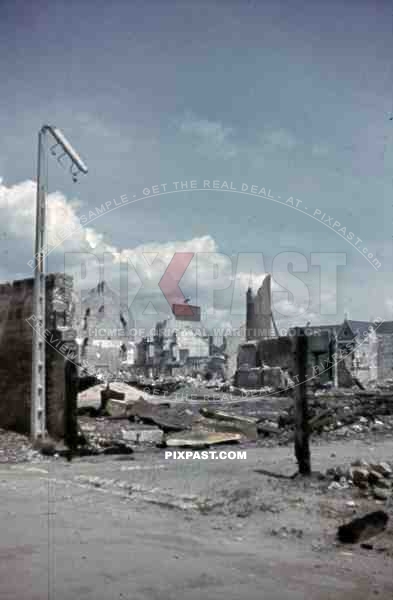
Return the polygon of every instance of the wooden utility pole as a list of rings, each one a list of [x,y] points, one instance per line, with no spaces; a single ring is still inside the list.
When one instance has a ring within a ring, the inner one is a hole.
[[[298,464],[299,474],[307,476],[311,474],[311,463],[309,443],[308,409],[307,390],[307,362],[308,358],[307,353],[307,338],[303,329],[297,328],[296,332],[294,353],[295,375],[297,375],[295,388],[295,454]]]

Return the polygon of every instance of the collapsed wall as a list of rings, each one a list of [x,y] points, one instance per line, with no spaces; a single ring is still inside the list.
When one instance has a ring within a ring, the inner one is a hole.
[[[30,433],[31,381],[32,379],[32,338],[33,330],[31,325],[33,313],[33,279],[23,279],[0,285],[0,427],[17,431],[26,434]],[[65,375],[66,351],[60,352],[58,340],[68,339],[65,347],[72,349],[76,355],[76,344],[71,326],[73,317],[72,302],[72,277],[61,274],[49,274],[46,279],[46,330],[51,333],[46,338],[46,413],[48,434],[57,439],[64,437],[65,419]]]
[[[240,345],[238,355],[238,366],[235,376],[235,386],[246,388],[260,388],[266,386],[281,389],[286,389],[290,382],[290,377],[295,374],[293,372],[294,360],[293,359],[294,347],[292,338],[286,337],[265,339],[255,341],[250,341]]]

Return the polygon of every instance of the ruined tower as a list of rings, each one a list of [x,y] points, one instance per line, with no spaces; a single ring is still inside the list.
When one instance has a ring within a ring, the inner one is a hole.
[[[251,288],[248,288],[246,296],[246,337],[247,341],[267,338],[272,336],[272,318],[271,295],[271,275],[267,274],[264,279],[262,284],[254,297]]]

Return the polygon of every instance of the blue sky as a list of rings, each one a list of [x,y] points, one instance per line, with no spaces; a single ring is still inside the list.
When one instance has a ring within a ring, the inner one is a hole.
[[[345,252],[347,265],[339,268],[337,320],[348,310],[352,318],[391,317],[393,129],[393,82],[392,75],[393,15],[390,3],[317,1],[199,2],[43,1],[2,0],[0,26],[0,175],[3,179],[3,197],[26,181],[35,179],[36,133],[44,122],[54,123],[63,130],[89,165],[89,175],[76,185],[52,160],[50,164],[49,191],[60,191],[67,206],[78,199],[78,214],[124,194],[141,196],[142,188],[165,182],[216,179],[263,186],[277,195],[298,198],[310,209],[320,209],[356,234],[381,263],[378,272],[346,241],[317,221],[286,207],[239,194],[195,192],[150,198],[106,215],[94,222],[94,233],[103,236],[100,243],[118,250],[169,247],[177,251],[194,239],[209,239],[205,250],[233,254],[262,252],[268,261],[282,251],[299,252],[309,258],[310,252]],[[27,193],[19,203],[3,206],[4,235],[1,274],[4,279],[30,274],[26,266],[32,247],[33,200]],[[310,267],[310,274],[301,275],[316,292],[319,270]],[[49,259],[50,269],[61,268],[62,252],[53,253]],[[318,306],[303,317],[318,321]]]

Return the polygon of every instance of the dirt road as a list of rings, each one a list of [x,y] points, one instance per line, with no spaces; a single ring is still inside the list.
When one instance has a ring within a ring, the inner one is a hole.
[[[314,478],[308,482],[267,477],[255,471],[260,468],[290,474],[296,469],[291,449],[247,447],[247,460],[176,461],[164,459],[164,451],[137,452],[131,457],[104,457],[79,460],[69,464],[61,460],[0,467],[1,508],[0,575],[0,598],[6,600],[91,600],[109,600],[121,598],[131,600],[194,600],[204,597],[210,600],[267,599],[347,599],[392,598],[393,528],[375,540],[373,549],[337,546],[335,539],[336,526],[355,515],[379,508],[375,500],[358,498],[353,490],[326,491],[327,483]],[[313,447],[313,468],[319,471],[360,457],[372,460],[390,460],[393,454],[393,441],[385,441],[372,445],[354,441]]]

